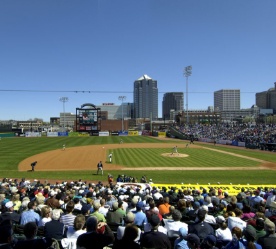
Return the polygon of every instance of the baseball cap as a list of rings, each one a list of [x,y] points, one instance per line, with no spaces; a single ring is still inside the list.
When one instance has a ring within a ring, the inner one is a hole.
[[[225,222],[225,218],[222,216],[220,215],[216,217],[216,221],[217,223],[221,223]]]
[[[8,201],[5,205],[6,208],[10,208],[15,206],[15,205],[12,201]]]
[[[181,227],[179,230],[179,235],[183,237],[186,236],[187,236],[188,232],[188,231],[185,227]]]

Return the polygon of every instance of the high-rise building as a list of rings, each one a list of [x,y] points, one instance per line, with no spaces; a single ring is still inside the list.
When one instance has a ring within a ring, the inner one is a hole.
[[[163,119],[170,119],[170,115],[172,109],[173,110],[177,113],[183,111],[184,100],[184,96],[183,92],[168,92],[163,95],[162,109]]]
[[[214,94],[214,105],[215,111],[223,111],[240,110],[240,90],[238,89],[221,89],[223,90],[215,91]]]
[[[152,79],[147,75],[143,75],[143,76],[136,80],[135,79],[134,86],[134,118],[149,118],[155,121],[158,117],[158,94],[157,81]]]
[[[274,84],[274,88],[271,88],[267,91],[256,93],[255,98],[256,96],[256,104],[259,108],[264,109],[274,109],[272,110],[276,111],[276,81]]]

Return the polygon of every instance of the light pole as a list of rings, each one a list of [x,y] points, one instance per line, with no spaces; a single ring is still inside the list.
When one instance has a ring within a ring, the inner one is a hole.
[[[63,101],[63,127],[65,130],[65,102],[67,102],[69,100],[68,97],[60,97],[59,101],[60,100],[62,103]]]
[[[186,120],[187,126],[189,122],[188,109],[188,77],[191,76],[192,72],[192,66],[188,66],[184,68],[184,75],[186,78]]]
[[[126,96],[119,96],[118,99],[122,101],[122,133],[124,129],[124,125],[123,114],[123,102],[126,98]]]

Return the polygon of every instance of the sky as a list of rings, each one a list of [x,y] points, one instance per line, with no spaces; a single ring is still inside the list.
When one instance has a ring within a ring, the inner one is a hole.
[[[25,120],[40,118],[47,122],[53,117],[59,117],[62,110],[73,113],[85,103],[100,105],[107,102],[120,105],[119,96],[126,96],[125,102],[133,102],[133,82],[145,74],[157,81],[158,89],[159,117],[162,117],[162,103],[164,92],[184,92],[184,109],[186,105],[186,79],[182,73],[186,66],[192,65],[192,74],[188,79],[188,110],[205,109],[213,105],[213,91],[224,89],[241,89],[241,108],[249,108],[255,104],[255,93],[273,88],[276,81],[276,0],[233,0],[229,1],[215,0],[66,0],[0,0],[0,120]],[[60,101],[60,97],[68,97],[68,102],[64,103]]]

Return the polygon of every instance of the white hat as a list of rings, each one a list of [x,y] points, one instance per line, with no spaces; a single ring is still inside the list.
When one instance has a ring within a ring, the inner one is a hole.
[[[10,208],[15,206],[15,204],[11,201],[10,201],[6,203],[5,206],[6,208]]]

